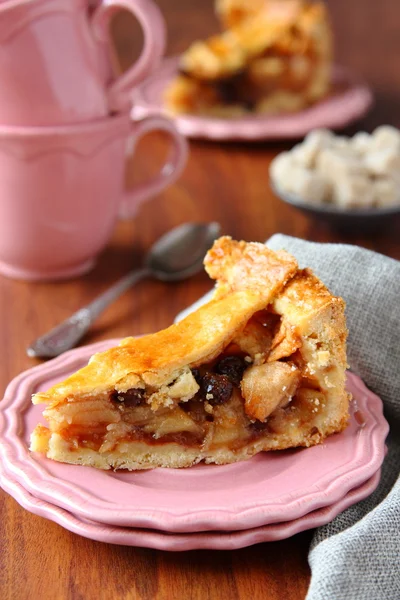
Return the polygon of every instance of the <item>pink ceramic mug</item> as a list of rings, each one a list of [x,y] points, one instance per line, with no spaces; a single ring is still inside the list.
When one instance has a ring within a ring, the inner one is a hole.
[[[151,0],[105,0],[96,8],[89,20],[87,12],[87,0],[7,0],[0,3],[0,123],[7,125],[58,125],[80,123],[101,118],[113,110],[128,109],[128,90],[132,88],[157,66],[165,48],[165,24],[159,9]],[[108,31],[111,19],[115,12],[124,8],[133,13],[142,26],[144,34],[144,46],[140,57],[126,72],[110,83],[104,81],[104,72],[100,69],[101,54],[105,43],[111,43]]]
[[[0,272],[6,276],[29,280],[49,280],[76,276],[90,269],[97,255],[107,244],[118,216],[133,216],[140,203],[172,183],[181,173],[187,159],[187,144],[170,120],[163,117],[151,117],[134,122],[126,114],[83,125],[41,128],[0,127]],[[134,141],[130,144],[132,153],[139,138],[152,130],[163,130],[171,136],[173,144],[172,156],[164,166],[159,175],[148,182],[128,191],[124,191],[124,172],[128,141]]]

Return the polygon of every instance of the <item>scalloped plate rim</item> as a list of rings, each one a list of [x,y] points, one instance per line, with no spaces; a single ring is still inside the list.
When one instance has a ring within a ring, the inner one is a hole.
[[[240,510],[236,508],[232,511],[226,509],[222,511],[206,509],[202,511],[188,512],[173,514],[164,509],[158,514],[134,507],[135,515],[132,517],[132,507],[118,507],[105,503],[104,509],[96,508],[96,520],[116,525],[148,527],[172,531],[183,531],[217,529],[246,529],[282,520],[282,504],[271,509],[271,505],[254,506]],[[70,497],[66,499],[65,494],[73,490],[73,485],[50,475],[48,482],[37,474],[38,465],[28,453],[25,446],[14,432],[11,445],[7,436],[0,440],[0,450],[9,468],[29,492],[76,513],[85,518],[93,517],[93,507],[84,504],[93,497],[89,492],[79,493],[74,502]],[[383,438],[387,435],[388,426],[382,415],[382,405],[380,400],[351,375],[358,388],[370,399],[378,400],[377,412],[373,411],[374,416],[379,413],[380,421],[375,420],[373,431],[374,448],[368,464],[362,462],[355,470],[342,474],[342,482],[337,478],[330,483],[330,497],[326,498],[326,491],[312,492],[308,506],[305,506],[304,496],[293,501],[294,507],[286,502],[285,511],[292,518],[300,517],[298,503],[303,505],[302,514],[334,502],[355,485],[360,484],[379,468],[383,459]],[[17,416],[21,413],[14,410],[14,395],[23,382],[33,378],[61,372],[68,366],[68,370],[82,365],[83,355],[86,359],[90,354],[115,344],[119,340],[108,340],[73,350],[52,361],[33,368],[15,378],[7,389],[0,413],[0,431],[2,421],[9,429],[11,421],[18,428]],[[61,486],[61,497],[55,497],[51,483],[57,488]],[[12,409],[8,424],[4,422],[4,416],[8,416],[8,409]],[[34,465],[36,473],[31,474]],[[20,452],[25,453],[21,460]],[[20,401],[26,403],[26,397]],[[354,474],[357,473],[356,484]]]
[[[288,538],[300,532],[326,524],[334,519],[337,515],[356,503],[361,501],[373,493],[379,484],[381,474],[379,470],[369,479],[358,487],[350,491],[342,498],[333,504],[306,514],[296,520],[267,525],[252,529],[226,532],[167,533],[155,530],[149,531],[132,528],[115,527],[95,522],[85,522],[76,515],[55,505],[39,499],[31,494],[20,484],[3,471],[0,463],[0,486],[9,494],[25,509],[40,517],[45,518],[78,535],[100,542],[114,544],[149,548],[167,551],[182,551],[202,549],[225,550],[234,550],[265,542],[272,542]]]

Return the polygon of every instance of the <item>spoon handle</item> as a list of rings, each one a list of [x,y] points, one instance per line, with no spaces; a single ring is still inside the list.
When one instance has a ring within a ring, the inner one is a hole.
[[[77,343],[84,335],[95,320],[109,305],[126,291],[133,285],[144,278],[152,274],[147,268],[133,271],[118,281],[85,307],[80,309],[67,319],[47,333],[36,340],[31,344],[27,350],[27,356],[41,358],[53,358],[74,347]]]

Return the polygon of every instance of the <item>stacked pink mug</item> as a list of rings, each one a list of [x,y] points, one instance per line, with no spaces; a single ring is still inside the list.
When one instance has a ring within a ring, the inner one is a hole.
[[[180,175],[187,157],[187,144],[169,120],[163,117],[150,117],[132,123],[130,116],[130,91],[157,67],[164,52],[165,28],[159,9],[149,0],[105,0],[89,12],[89,0],[0,0],[0,273],[12,277],[30,280],[56,279],[79,275],[90,268],[99,252],[105,247],[118,217],[134,216],[140,202],[162,190]],[[172,154],[157,177],[134,189],[124,192],[124,169],[127,152],[132,153],[139,138],[152,130],[163,130],[171,136]],[[114,77],[107,61],[110,47],[109,24],[115,12],[122,9],[130,11],[138,20],[144,32],[144,43],[141,55],[126,73]]]

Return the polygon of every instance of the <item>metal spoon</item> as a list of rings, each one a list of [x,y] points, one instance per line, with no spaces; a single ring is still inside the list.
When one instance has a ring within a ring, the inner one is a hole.
[[[115,300],[133,285],[144,278],[153,277],[159,280],[167,282],[179,281],[189,277],[201,270],[205,254],[220,233],[220,225],[216,222],[208,224],[187,223],[175,228],[163,236],[152,246],[145,259],[143,268],[134,270],[120,280],[110,288],[85,307],[79,310],[66,320],[46,334],[39,338],[28,347],[27,352],[29,357],[50,358],[55,357],[75,346],[79,340],[83,337],[97,317]]]

